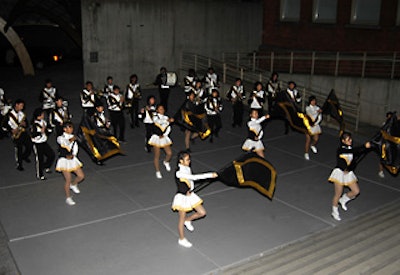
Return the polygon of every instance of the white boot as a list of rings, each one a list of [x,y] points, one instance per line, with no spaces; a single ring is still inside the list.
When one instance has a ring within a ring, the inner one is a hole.
[[[352,199],[348,197],[346,193],[344,194],[343,194],[341,198],[340,197],[339,202],[343,210],[346,211],[348,210],[347,205],[346,207],[347,202],[351,200]]]
[[[341,221],[340,215],[339,214],[338,207],[336,206],[332,206],[332,211],[331,216],[337,221]]]

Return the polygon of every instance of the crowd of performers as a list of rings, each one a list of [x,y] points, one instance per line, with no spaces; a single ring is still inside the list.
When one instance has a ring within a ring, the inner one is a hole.
[[[137,74],[132,74],[129,78],[129,82],[124,90],[114,84],[112,76],[107,77],[104,89],[96,91],[92,82],[86,81],[84,89],[79,93],[83,115],[78,128],[71,123],[72,116],[65,100],[53,85],[51,80],[46,80],[39,97],[41,107],[34,109],[32,120],[28,119],[24,111],[25,103],[21,98],[12,102],[6,98],[4,91],[0,89],[1,105],[2,136],[10,135],[14,143],[17,170],[24,171],[24,162],[29,163],[32,150],[35,157],[37,179],[46,180],[45,174],[51,172],[55,162],[55,170],[63,174],[65,181],[66,204],[75,205],[70,190],[76,194],[81,193],[77,185],[86,178],[82,169],[83,163],[77,158],[80,145],[88,153],[96,164],[103,165],[106,158],[121,153],[120,144],[125,142],[125,117],[128,116],[130,128],[139,128],[143,122],[145,133],[144,147],[146,152],[153,152],[156,179],[163,179],[160,167],[161,150],[166,153],[162,162],[167,172],[171,171],[172,148],[171,125],[178,125],[184,132],[185,150],[178,153],[175,177],[178,189],[171,208],[179,212],[178,232],[180,245],[188,248],[192,245],[184,236],[184,227],[190,231],[195,230],[191,222],[204,216],[206,212],[202,204],[202,200],[194,191],[194,181],[202,179],[221,177],[217,172],[193,175],[190,168],[191,146],[197,138],[211,142],[218,138],[222,125],[221,114],[224,108],[220,92],[219,78],[213,68],[209,68],[202,79],[198,78],[194,70],[190,69],[184,80],[185,101],[171,118],[167,115],[170,86],[166,68],[162,67],[154,83],[159,89],[159,105],[155,95],[149,95],[141,108],[142,93]],[[309,151],[318,154],[317,144],[320,134],[323,108],[319,107],[315,96],[310,96],[304,113],[301,109],[302,97],[293,81],[288,82],[286,90],[281,88],[278,73],[273,73],[267,84],[256,82],[252,91],[246,95],[241,79],[237,78],[225,95],[227,102],[232,105],[233,113],[231,127],[242,127],[244,123],[245,104],[249,107],[250,118],[246,120],[247,134],[242,145],[243,150],[264,158],[263,130],[268,119],[282,119],[285,124],[285,134],[287,134],[290,126],[296,130],[296,122],[290,114],[297,113],[298,117],[307,119],[305,134],[304,159],[310,160]],[[353,147],[351,133],[343,132],[340,137],[340,145],[337,151],[337,163],[328,180],[334,184],[334,195],[332,201],[332,217],[340,222],[339,205],[346,211],[348,202],[356,197],[360,192],[354,170],[361,157],[371,148],[371,142],[366,142],[362,147]],[[55,152],[48,143],[48,137],[55,132],[58,148],[57,161]],[[384,178],[383,165],[380,165],[379,175]],[[345,185],[351,190],[343,194]],[[193,210],[194,214],[185,216]],[[73,180],[72,174],[77,175]]]

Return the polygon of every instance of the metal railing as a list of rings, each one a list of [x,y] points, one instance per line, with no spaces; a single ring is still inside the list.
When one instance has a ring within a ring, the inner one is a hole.
[[[260,70],[256,63],[258,59],[254,58],[243,58],[237,55],[234,59],[233,55],[223,54],[223,61],[192,53],[183,52],[181,56],[180,67],[178,71],[179,79],[183,79],[189,69],[194,69],[199,77],[202,78],[206,73],[208,68],[212,66],[221,78],[222,86],[221,95],[224,96],[229,87],[234,83],[236,78],[241,78],[246,92],[251,92],[255,82],[260,81],[265,85],[268,81],[273,70]],[[358,131],[360,114],[360,93],[358,93],[354,101],[347,101],[341,100],[340,103],[345,115],[345,120],[346,124],[351,126],[356,131]],[[320,104],[324,102],[330,91],[312,88],[300,85],[297,85],[297,89],[302,93],[302,106],[304,111],[309,96],[314,95]],[[288,80],[284,79],[280,79],[280,85],[281,89],[286,89]]]
[[[233,64],[238,68],[244,66],[247,70],[251,70],[255,71],[257,68],[262,70],[304,74],[337,76],[368,77],[373,77],[394,79],[400,77],[400,56],[395,52],[318,52],[314,51],[310,52],[304,51],[265,51],[261,53],[254,52],[252,53],[223,53],[221,57],[222,61],[228,63]]]

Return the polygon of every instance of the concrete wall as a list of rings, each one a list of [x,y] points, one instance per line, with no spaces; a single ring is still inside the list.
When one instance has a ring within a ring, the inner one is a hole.
[[[93,81],[97,87],[102,87],[108,74],[113,76],[116,84],[123,86],[127,84],[130,74],[137,73],[142,86],[153,82],[161,66],[165,66],[170,71],[176,71],[179,63],[181,51],[192,52],[213,57],[224,51],[230,51],[251,52],[257,49],[261,43],[262,31],[262,1],[239,1],[221,0],[217,1],[203,0],[139,0],[135,1],[125,0],[82,0],[82,22],[83,44],[84,79]],[[90,62],[90,52],[98,52],[98,62]]]
[[[335,89],[336,94],[340,100],[355,103],[360,102],[360,122],[378,126],[380,126],[384,120],[387,111],[396,111],[400,115],[400,80],[377,79],[369,78],[340,77],[300,75],[296,74],[280,74],[280,79],[287,80],[293,80],[300,86],[311,87],[312,90],[322,93],[328,94],[331,89]]]

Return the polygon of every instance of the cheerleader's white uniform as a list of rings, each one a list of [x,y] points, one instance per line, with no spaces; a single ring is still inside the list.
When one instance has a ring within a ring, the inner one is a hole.
[[[343,145],[337,149],[337,164],[331,173],[329,177],[328,181],[346,186],[356,183],[358,180],[356,176],[353,171],[357,164],[357,160],[361,155],[365,153],[367,149],[363,146],[353,148],[352,146]]]
[[[171,128],[169,122],[169,118],[168,116],[157,113],[153,118],[154,126],[154,132],[148,142],[148,144],[149,144],[155,147],[163,148],[168,146],[172,144],[172,140],[168,136],[171,131]]]
[[[306,107],[306,114],[311,118],[314,123],[310,130],[312,136],[313,135],[321,134],[321,129],[320,125],[319,125],[322,120],[322,116],[320,112],[319,114],[320,107],[316,105],[310,105]]]
[[[193,175],[190,167],[178,164],[178,170],[176,171],[175,178],[177,184],[178,190],[173,200],[172,206],[172,210],[177,211],[181,211],[190,212],[196,207],[202,204],[203,200],[196,194],[192,192],[194,188],[194,181],[203,179],[212,178],[213,176],[212,172]],[[187,195],[187,193],[189,190],[191,194]]]
[[[249,132],[248,137],[245,141],[242,146],[242,150],[247,151],[257,151],[264,150],[264,146],[261,140],[263,136],[263,132],[261,124],[267,118],[264,116],[258,119],[252,118],[251,119],[251,120],[247,122],[247,124]]]
[[[72,172],[82,167],[83,165],[79,160],[77,157],[78,151],[79,149],[78,145],[76,141],[71,141],[73,142],[68,141],[75,135],[64,133],[61,136],[57,137],[57,143],[59,144],[60,148],[60,156],[58,160],[57,159],[56,170],[60,172],[65,171]],[[66,155],[72,155],[72,158],[70,159],[67,158]]]

